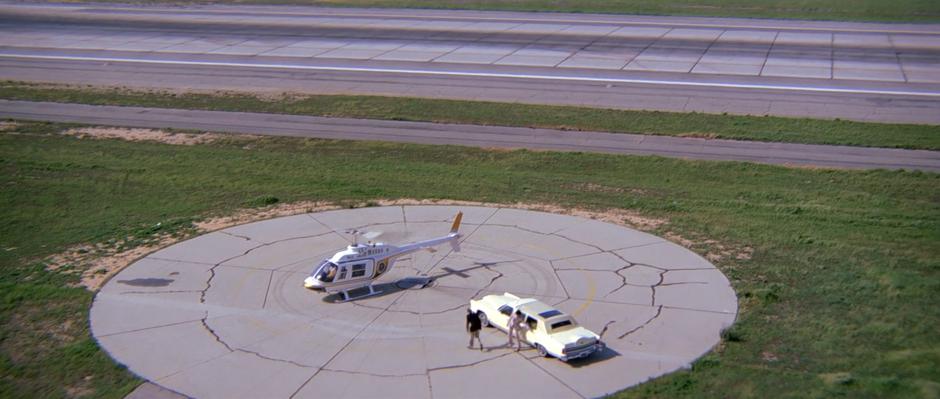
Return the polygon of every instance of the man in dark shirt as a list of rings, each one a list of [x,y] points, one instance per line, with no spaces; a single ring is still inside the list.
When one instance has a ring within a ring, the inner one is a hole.
[[[468,348],[473,348],[474,338],[479,344],[479,348],[482,353],[483,347],[481,339],[479,334],[482,327],[481,324],[480,318],[469,309],[467,309],[466,322],[466,328],[470,336]]]

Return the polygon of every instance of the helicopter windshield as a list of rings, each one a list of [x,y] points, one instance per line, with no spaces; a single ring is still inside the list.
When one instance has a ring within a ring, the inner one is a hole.
[[[317,280],[328,283],[333,281],[336,276],[338,269],[337,265],[327,260],[325,260],[317,267],[315,276]]]

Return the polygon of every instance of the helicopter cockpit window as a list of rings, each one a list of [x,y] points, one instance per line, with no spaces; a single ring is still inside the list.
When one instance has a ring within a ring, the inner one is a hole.
[[[326,282],[332,282],[336,276],[338,269],[337,265],[329,261],[324,261],[318,266],[317,271],[316,278],[321,281]]]

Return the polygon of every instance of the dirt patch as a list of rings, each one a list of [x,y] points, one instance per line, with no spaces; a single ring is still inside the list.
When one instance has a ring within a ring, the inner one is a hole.
[[[374,201],[375,204],[382,206],[411,205],[458,205],[511,208],[546,212],[587,218],[649,230],[657,228],[667,223],[667,220],[646,217],[635,212],[618,209],[611,209],[604,211],[594,211],[575,208],[566,208],[556,205],[536,203],[526,203],[520,202],[509,204],[468,201],[439,200],[397,199],[395,200],[382,200]]]
[[[68,316],[70,304],[55,304],[31,302],[19,305],[9,313],[9,319],[5,321],[5,325],[9,326],[6,337],[0,344],[3,353],[8,354],[13,364],[26,364],[38,357],[50,356],[59,349],[74,342],[86,333],[82,325],[64,316],[56,316],[64,314]]]
[[[279,204],[262,208],[255,208],[240,210],[231,215],[209,218],[194,224],[199,231],[204,232],[214,231],[241,224],[284,216],[289,216],[304,213],[310,213],[342,208],[334,203],[306,201],[295,203]]]
[[[148,239],[146,243],[129,249],[122,249],[124,242],[92,245],[85,244],[70,248],[62,253],[46,258],[47,269],[80,275],[79,285],[93,291],[99,289],[105,281],[136,260],[188,237],[247,223],[279,217],[351,207],[417,205],[456,205],[511,208],[545,212],[587,218],[649,231],[668,225],[668,220],[644,216],[636,212],[619,209],[599,211],[563,207],[549,204],[519,202],[511,204],[450,200],[393,199],[369,201],[365,203],[347,204],[308,201],[273,205],[268,207],[244,209],[229,215],[206,218],[193,224],[196,229],[188,234],[176,235],[165,234]],[[748,260],[754,251],[749,247],[734,248],[709,239],[688,239],[667,230],[665,238],[691,249],[699,249],[706,253],[705,257],[713,262],[730,258]]]
[[[0,121],[0,132],[4,132],[11,131],[15,130],[19,125],[18,123],[9,121]]]
[[[69,129],[62,132],[63,134],[80,138],[103,139],[119,139],[129,141],[151,141],[174,145],[191,145],[204,144],[214,142],[226,136],[221,134],[213,133],[178,133],[155,129],[129,128],[97,127],[87,127],[85,128],[79,128]]]
[[[66,395],[70,398],[90,397],[97,392],[92,388],[93,376],[89,375],[84,377],[81,381],[75,384],[65,387]]]
[[[704,257],[712,262],[717,262],[726,259],[749,260],[753,257],[753,248],[746,246],[730,246],[711,239],[689,239],[671,231],[668,231],[663,234],[665,238],[671,241],[690,249],[702,249],[705,253]]]
[[[562,186],[565,188],[587,192],[610,193],[622,193],[626,191],[624,188],[607,186],[594,183],[578,183],[576,184],[566,184]]]
[[[719,138],[718,134],[713,133],[695,132],[689,132],[683,133],[677,135],[678,137],[689,138],[698,138],[702,139],[711,140]]]
[[[51,256],[45,260],[48,269],[69,274],[78,274],[81,279],[79,285],[93,291],[97,290],[110,277],[134,261],[148,254],[178,241],[180,239],[165,233],[150,240],[146,244],[137,246],[122,251],[123,242],[109,244],[103,243],[92,245],[85,244],[72,247],[61,253]]]

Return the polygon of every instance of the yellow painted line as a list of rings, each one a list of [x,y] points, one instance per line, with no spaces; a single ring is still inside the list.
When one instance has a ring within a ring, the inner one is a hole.
[[[588,294],[586,299],[584,303],[574,312],[573,311],[573,316],[577,316],[586,310],[592,303],[596,295],[597,288],[594,280],[589,274],[582,270],[579,271],[585,276],[588,283]]]

